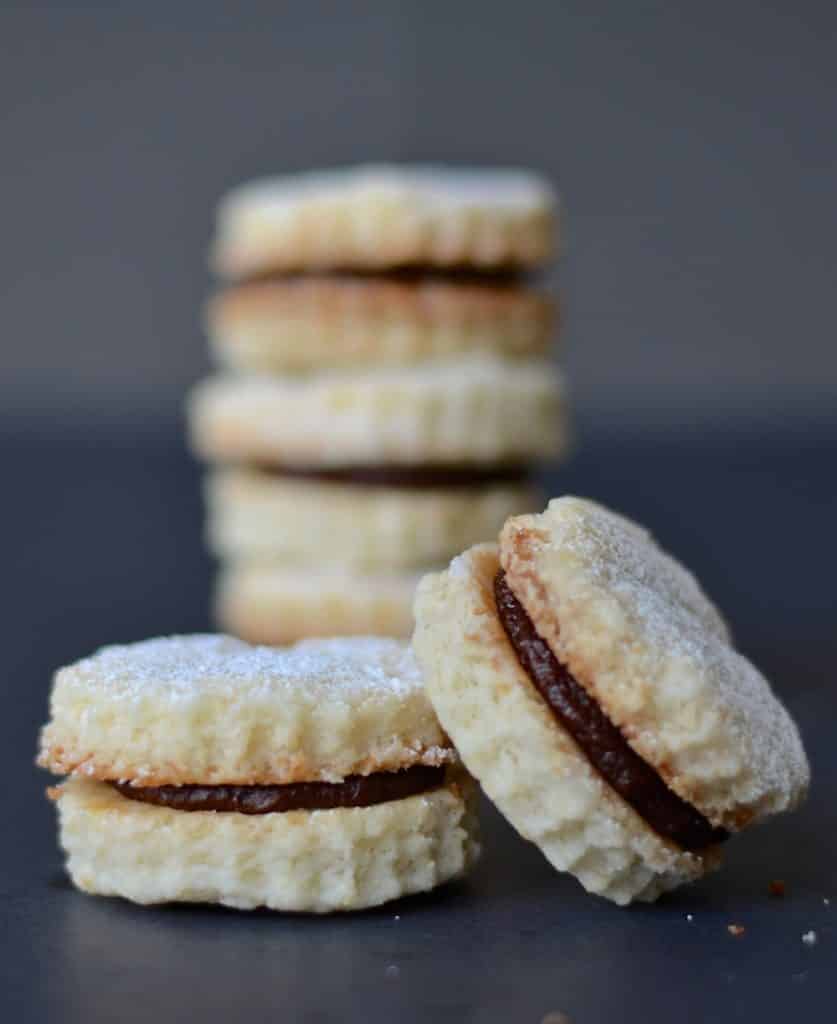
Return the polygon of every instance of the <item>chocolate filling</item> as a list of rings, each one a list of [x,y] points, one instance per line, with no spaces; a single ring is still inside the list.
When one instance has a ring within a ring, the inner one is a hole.
[[[305,782],[282,785],[202,785],[138,787],[122,781],[111,783],[122,795],[130,799],[182,811],[206,811],[233,812],[252,815],[303,810],[324,810],[343,807],[366,807],[423,793],[443,785],[445,767],[414,765],[397,772],[381,772],[365,776],[353,775],[338,783],[319,782]]]
[[[486,486],[504,484],[519,484],[525,481],[527,474],[527,467],[516,464],[508,464],[481,466],[464,464],[418,465],[349,466],[345,467],[315,467],[259,464],[257,468],[263,473],[273,476],[323,480],[329,482],[371,486],[420,489],[449,488],[478,488]]]
[[[268,284],[274,282],[286,283],[297,280],[343,280],[368,281],[374,284],[381,281],[407,285],[417,285],[439,281],[445,284],[458,284],[472,286],[507,287],[512,288],[526,281],[528,270],[512,265],[477,269],[453,266],[443,268],[410,264],[394,268],[381,268],[367,271],[347,269],[323,270],[314,276],[303,271],[287,272],[276,270],[268,270],[252,273],[240,279],[238,284]]]
[[[727,831],[713,826],[701,813],[671,790],[653,768],[637,754],[595,701],[567,669],[557,659],[547,643],[539,636],[530,618],[510,588],[501,569],[493,582],[498,615],[519,662],[559,722],[570,734],[593,766],[605,780],[646,822],[658,834],[687,850],[696,851],[728,838]]]

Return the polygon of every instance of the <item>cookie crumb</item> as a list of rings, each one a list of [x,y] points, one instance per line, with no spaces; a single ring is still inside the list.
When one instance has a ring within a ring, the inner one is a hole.
[[[571,1019],[568,1015],[560,1011],[552,1011],[542,1018],[541,1024],[572,1024]]]
[[[786,891],[786,885],[784,881],[777,879],[770,882],[768,886],[768,890],[771,897],[776,898],[784,898]]]
[[[817,934],[814,930],[810,930],[802,935],[802,942],[809,946],[814,946],[817,942]]]
[[[736,938],[744,935],[746,930],[744,926],[737,924],[731,924],[727,926],[728,933]]]

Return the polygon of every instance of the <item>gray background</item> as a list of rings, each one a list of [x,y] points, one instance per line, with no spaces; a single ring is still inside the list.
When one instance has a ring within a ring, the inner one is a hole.
[[[558,274],[567,309],[566,356],[581,421],[603,431],[773,427],[815,429],[833,414],[837,358],[834,351],[835,110],[837,7],[823,3],[477,3],[204,3],[4,5],[0,17],[0,122],[2,145],[0,320],[0,425],[61,430],[97,423],[178,433],[183,390],[206,368],[198,312],[209,287],[204,260],[215,199],[230,185],[253,174],[372,159],[437,160],[531,164],[554,178],[566,200],[567,257]]]

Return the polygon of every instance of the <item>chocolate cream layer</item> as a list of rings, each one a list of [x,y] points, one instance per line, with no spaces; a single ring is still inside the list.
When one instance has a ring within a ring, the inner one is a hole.
[[[348,776],[340,783],[304,782],[281,785],[248,786],[226,785],[203,786],[199,785],[140,787],[124,782],[110,783],[124,796],[133,800],[181,811],[206,811],[233,812],[252,815],[303,810],[324,810],[338,808],[367,807],[420,794],[437,788],[444,783],[445,767],[414,765],[400,771]]]
[[[610,786],[635,810],[656,833],[686,850],[697,851],[722,841],[728,837],[727,831],[715,827],[695,808],[672,791],[653,767],[637,754],[595,700],[556,657],[547,643],[540,637],[527,613],[510,588],[502,570],[495,576],[494,591],[498,615],[519,662],[561,726],[567,730],[593,766]]]
[[[364,486],[413,489],[481,488],[502,485],[518,485],[526,482],[528,474],[527,467],[518,464],[492,465],[483,466],[469,464],[411,465],[401,464],[335,467],[297,466],[260,464],[255,468],[267,475],[289,478],[308,479]]]
[[[369,283],[373,286],[380,283],[393,283],[411,286],[436,283],[495,289],[501,287],[514,290],[526,285],[532,275],[524,269],[510,266],[506,267],[475,269],[451,266],[442,268],[430,266],[411,265],[397,268],[384,268],[366,271],[349,269],[318,272],[267,270],[250,274],[236,280],[229,288],[239,285],[304,282],[311,281],[349,281]]]

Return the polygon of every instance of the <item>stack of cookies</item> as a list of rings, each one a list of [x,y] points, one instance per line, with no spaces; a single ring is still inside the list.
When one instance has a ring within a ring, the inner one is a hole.
[[[522,283],[523,274],[542,266],[554,249],[555,198],[545,182],[526,172],[370,167],[255,182],[236,189],[221,204],[212,262],[227,285],[209,302],[208,331],[218,373],[198,386],[189,405],[194,450],[213,465],[207,481],[208,542],[221,564],[216,597],[216,619],[224,629],[252,642],[281,645],[307,636],[351,634],[410,635],[414,587],[424,571],[441,566],[462,549],[495,535],[507,517],[538,505],[528,475],[534,461],[560,457],[565,441],[563,382],[547,356],[556,314],[548,297]]]

